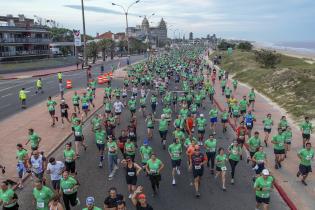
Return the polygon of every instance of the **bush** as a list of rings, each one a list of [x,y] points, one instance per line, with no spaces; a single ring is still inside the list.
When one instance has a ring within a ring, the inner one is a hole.
[[[263,49],[259,51],[255,51],[255,57],[256,61],[263,65],[266,68],[274,68],[276,64],[280,63],[281,59],[280,55],[274,52],[275,51],[265,50]]]
[[[245,41],[247,42],[242,42],[238,44],[238,49],[247,51],[251,51],[253,47],[253,45],[249,42]]]
[[[220,50],[226,50],[231,47],[233,49],[235,49],[235,44],[227,42],[228,41],[223,40],[219,43],[218,48]]]

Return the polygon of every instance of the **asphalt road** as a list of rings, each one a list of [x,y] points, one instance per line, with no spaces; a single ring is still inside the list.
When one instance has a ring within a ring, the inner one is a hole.
[[[53,96],[59,94],[58,80],[56,74],[42,77],[42,80],[44,93],[36,95],[35,92],[35,82],[38,78],[28,78],[15,80],[5,81],[0,81],[0,120],[2,120],[9,116],[14,114],[18,114],[21,110],[20,103],[18,96],[20,90],[24,87],[27,92],[27,106],[30,107],[40,102],[47,100],[48,96]],[[77,70],[79,71],[67,72],[63,74],[64,89],[66,85],[65,83],[67,79],[71,79],[72,81],[73,88],[77,88],[86,87],[86,71],[82,70]],[[107,72],[111,70],[111,66],[113,65],[117,66],[118,63],[121,62],[120,67],[126,66],[126,58],[122,58],[119,60],[115,60],[109,61],[104,64],[104,71]],[[138,55],[136,56],[131,56],[131,64],[145,58],[143,55]],[[93,68],[93,78],[100,73],[100,65],[95,65]]]
[[[150,143],[157,155],[165,163],[165,168],[162,172],[162,178],[159,195],[153,198],[149,180],[143,173],[138,178],[138,184],[143,186],[148,197],[148,202],[157,210],[203,210],[216,209],[227,210],[231,209],[252,210],[255,208],[255,194],[253,190],[251,178],[254,173],[244,160],[239,163],[236,170],[235,184],[233,186],[229,184],[230,180],[230,176],[227,172],[227,192],[222,192],[220,181],[215,179],[210,173],[209,169],[205,167],[205,172],[202,180],[201,193],[201,198],[197,200],[194,196],[194,188],[190,184],[193,175],[187,170],[186,158],[183,158],[182,165],[181,174],[177,179],[177,184],[175,187],[171,185],[171,168],[170,159],[167,151],[163,150],[160,143],[160,138],[157,130],[155,128],[153,141]],[[82,151],[80,159],[77,162],[78,174],[78,178],[81,184],[78,195],[81,201],[81,206],[72,209],[82,209],[87,196],[94,196],[96,201],[96,206],[103,208],[103,200],[107,195],[107,190],[113,186],[126,197],[128,209],[135,209],[127,198],[128,194],[125,179],[125,173],[124,169],[120,168],[112,181],[107,181],[108,171],[106,163],[103,169],[98,169],[98,160],[96,147],[94,143],[94,136],[91,130],[90,123],[86,123],[83,132],[86,138],[89,147],[86,152]],[[24,189],[18,193],[21,209],[34,209],[31,200],[32,182],[29,178]],[[216,137],[218,141],[218,145],[227,148],[234,137],[234,132],[229,128],[227,133],[223,134],[221,126],[218,126]],[[137,112],[138,126],[137,125],[138,144],[141,145],[146,134],[146,126],[143,118],[139,112]],[[271,192],[271,209],[281,210],[288,208],[276,192]],[[127,126],[127,122],[130,117],[130,112],[125,110],[122,115],[123,123],[116,128],[116,133]],[[62,152],[63,148],[59,148],[53,155],[58,160],[62,160]],[[207,116],[210,108],[208,100],[206,109],[199,110]],[[172,125],[169,129],[168,140],[169,145],[172,139],[171,131],[173,131]],[[114,86],[121,85],[121,81],[114,82]],[[158,107],[157,117],[161,112],[161,106]],[[138,152],[135,161],[139,163],[139,156]],[[73,141],[73,137],[69,137],[68,141]],[[208,130],[206,130],[206,137],[208,134]],[[103,112],[102,108],[99,112]]]

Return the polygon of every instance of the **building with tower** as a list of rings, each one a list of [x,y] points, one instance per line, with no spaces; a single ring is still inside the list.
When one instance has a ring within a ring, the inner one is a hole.
[[[137,25],[136,27],[128,27],[127,32],[128,30],[128,36],[131,37],[144,41],[152,45],[160,46],[164,46],[166,44],[167,40],[167,25],[163,18],[161,20],[157,26],[150,26],[148,19],[145,16],[142,21],[141,25]]]

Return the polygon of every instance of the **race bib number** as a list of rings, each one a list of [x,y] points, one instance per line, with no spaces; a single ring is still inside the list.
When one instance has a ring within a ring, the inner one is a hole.
[[[150,169],[150,173],[152,174],[156,174],[158,172],[154,169]]]
[[[215,152],[215,148],[210,148],[209,151],[211,152]]]
[[[97,140],[97,144],[102,144],[104,143],[100,140]]]
[[[39,164],[37,163],[33,163],[32,165],[34,169],[38,169],[39,168]]]
[[[193,167],[197,170],[201,169],[201,165],[196,165]]]
[[[63,191],[64,193],[68,193],[71,192],[71,189],[64,189]]]
[[[247,126],[251,126],[252,124],[249,122],[246,123]]]
[[[173,157],[176,158],[180,157],[180,154],[179,153],[175,153],[174,152]]]
[[[282,147],[283,145],[283,143],[279,143],[279,146]]]
[[[226,166],[225,166],[221,167],[222,172],[223,171],[226,171],[227,170]]]
[[[81,136],[81,132],[76,131],[75,134],[75,136]]]
[[[306,159],[307,160],[311,160],[312,158],[312,156],[308,156],[310,155],[306,156],[305,160]]]
[[[45,207],[45,203],[42,201],[37,201],[37,208],[44,208]]]
[[[266,125],[265,128],[267,129],[271,129],[271,126],[270,125]]]
[[[128,176],[134,176],[135,174],[135,172],[128,172]]]

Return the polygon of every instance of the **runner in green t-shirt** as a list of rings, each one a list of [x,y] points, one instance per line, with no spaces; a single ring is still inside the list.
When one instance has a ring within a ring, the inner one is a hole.
[[[311,137],[312,129],[313,131],[313,126],[309,119],[309,117],[305,117],[305,121],[301,124],[300,123],[300,128],[302,132],[303,143],[303,147],[305,146],[306,142],[309,142]]]
[[[225,153],[223,148],[219,148],[218,150],[218,154],[215,159],[216,165],[216,173],[215,177],[217,178],[219,175],[221,176],[222,188],[223,191],[226,191],[226,187],[225,185],[226,177],[225,179],[226,174],[227,166],[226,168],[226,163],[228,159],[226,154]]]
[[[30,141],[31,145],[31,148],[33,151],[38,149],[39,145],[40,141],[41,143],[41,138],[38,134],[34,132],[34,129],[30,128],[28,131],[28,139],[25,145],[27,145]]]
[[[215,130],[217,121],[218,114],[218,110],[216,106],[217,105],[212,105],[212,108],[209,113],[210,117],[210,126],[212,131],[214,135],[216,134]]]
[[[80,113],[80,104],[79,106],[80,97],[75,90],[73,97],[72,95],[72,103],[74,107],[74,112],[76,112]]]
[[[150,158],[152,154],[153,150],[151,146],[149,146],[149,142],[148,140],[144,140],[144,142],[142,146],[140,148],[141,161],[144,168],[147,162]]]
[[[96,145],[98,149],[99,157],[99,167],[101,168],[103,166],[102,161],[103,163],[104,157],[105,143],[107,136],[106,132],[100,127],[95,130],[95,139]]]
[[[168,151],[171,158],[172,166],[172,175],[173,179],[172,181],[172,185],[174,185],[176,184],[175,177],[175,173],[176,171],[179,176],[180,174],[180,168],[179,170],[181,163],[182,145],[180,140],[178,139],[180,138],[175,138],[175,139],[174,143],[170,144],[168,148]]]
[[[273,124],[273,119],[272,121],[271,115],[269,112],[266,117],[266,119],[265,117],[263,121],[262,121],[264,125],[264,134],[265,132],[264,142],[266,147],[268,146],[269,138],[269,136],[271,132]]]
[[[207,159],[207,166],[210,167],[209,160],[211,164],[211,174],[214,174],[214,166],[216,153],[217,141],[212,134],[210,134],[208,140],[207,138],[204,144],[204,146],[206,151]]]
[[[69,172],[68,171],[64,171],[62,174],[62,177],[60,181],[60,190],[59,194],[62,195],[63,195],[64,204],[66,209],[70,209],[70,202],[65,202],[66,200],[71,201],[75,200],[75,204],[73,205],[72,201],[71,204],[71,206],[81,205],[77,197],[77,192],[79,185],[78,181],[73,177],[71,176],[69,176]]]
[[[282,129],[278,129],[278,134],[272,137],[272,139],[271,143],[275,144],[274,145],[275,163],[275,167],[276,169],[281,168],[281,163],[284,159],[285,151],[285,137],[283,133]]]
[[[159,160],[153,152],[151,156],[151,157],[147,162],[146,167],[146,171],[149,176],[149,177],[153,191],[154,195],[156,194],[158,189],[159,189],[159,183],[161,179],[161,172],[164,167],[164,165],[160,159]]]
[[[87,197],[86,200],[86,208],[81,209],[84,210],[103,210],[100,208],[95,206],[95,201],[94,197]]]
[[[265,164],[267,160],[267,156],[265,152],[264,151],[263,146],[259,146],[258,150],[253,156],[251,160],[252,160],[253,164],[253,168],[256,172],[256,178],[259,177],[263,169],[265,169]],[[254,164],[255,162],[255,166]]]
[[[238,82],[236,79],[233,79],[232,83],[234,91],[236,91],[237,90]]]
[[[58,121],[58,117],[56,116],[55,115],[55,107],[57,104],[57,102],[53,100],[52,99],[50,95],[48,98],[47,104],[46,104],[48,108],[49,113],[52,119],[52,125],[50,126],[54,126],[55,125],[55,121]]]
[[[249,107],[251,104],[251,110],[254,111],[255,101],[256,96],[254,88],[252,88],[249,93],[248,95],[249,101]]]
[[[248,139],[247,143],[249,146],[248,151],[249,149],[250,157],[248,157],[247,162],[248,163],[250,159],[252,159],[254,155],[258,150],[258,149],[261,145],[261,139],[259,137],[259,132],[257,131],[255,131],[253,136]]]
[[[166,149],[166,139],[168,131],[168,122],[165,118],[165,115],[163,114],[162,113],[161,118],[159,121],[159,131],[160,135],[163,148],[164,149]]]
[[[198,139],[200,143],[201,145],[204,139],[205,129],[206,125],[206,121],[208,121],[204,118],[204,114],[201,113],[199,117],[196,119],[196,123],[198,132]]]
[[[76,172],[75,161],[77,157],[75,152],[72,148],[72,146],[71,142],[67,142],[65,148],[63,151],[63,155],[65,163],[65,167],[68,172],[73,176],[74,176]]]
[[[54,196],[54,192],[48,187],[47,186],[43,186],[42,182],[39,180],[35,180],[35,186],[32,193],[34,198],[35,208],[37,210],[49,210],[48,204],[53,197]]]
[[[301,181],[306,187],[307,183],[305,181],[309,173],[312,172],[311,163],[314,158],[314,150],[311,146],[311,142],[307,142],[305,146],[306,147],[302,149],[298,152],[298,156],[300,160],[299,170],[297,174],[297,178],[298,177],[301,175],[303,176]]]
[[[226,109],[225,107],[223,111],[221,114],[221,120],[223,131],[224,134],[227,130],[227,125],[229,117],[229,114],[227,110]]]
[[[263,209],[268,209],[270,201],[270,193],[273,187],[274,180],[273,176],[270,176],[268,169],[264,169],[262,172],[262,176],[258,177],[255,181],[254,186],[256,197],[256,209],[260,209],[260,205],[263,205]]]
[[[241,147],[235,139],[231,145],[230,145],[228,150],[229,152],[229,161],[231,168],[231,184],[234,184],[234,179],[236,167],[239,161],[242,154],[242,149]]]
[[[125,159],[128,155],[130,157],[133,162],[134,162],[136,151],[136,147],[134,142],[130,140],[130,139],[129,137],[125,143],[124,148],[124,153],[125,157],[124,157]]]

